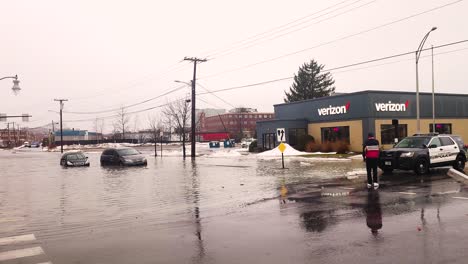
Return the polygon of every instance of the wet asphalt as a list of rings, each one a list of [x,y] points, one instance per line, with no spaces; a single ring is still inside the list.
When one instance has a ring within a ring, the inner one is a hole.
[[[465,249],[468,241],[468,188],[446,176],[447,168],[432,170],[429,175],[417,176],[409,172],[401,172],[380,176],[380,189],[368,191],[365,187],[364,165],[361,160],[327,161],[304,158],[287,158],[284,171],[280,159],[259,159],[244,152],[200,149],[200,155],[195,161],[182,159],[175,150],[162,157],[153,157],[150,148],[143,148],[148,160],[148,167],[100,167],[98,149],[87,152],[92,166],[80,168],[63,168],[59,166],[60,154],[30,150],[16,151],[0,151],[0,263],[227,263],[466,263],[468,253]],[[4,239],[33,234],[34,238],[13,242]],[[29,256],[24,252],[31,249],[42,250]]]

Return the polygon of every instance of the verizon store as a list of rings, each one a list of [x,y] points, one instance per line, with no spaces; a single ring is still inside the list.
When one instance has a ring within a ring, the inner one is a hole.
[[[363,143],[370,131],[374,133],[385,149],[393,146],[395,138],[401,139],[417,133],[416,108],[416,94],[411,92],[363,91],[349,94],[343,94],[297,102],[274,105],[275,119],[257,122],[257,135],[258,145],[264,149],[271,149],[278,145],[275,134],[277,128],[286,128],[286,142],[295,147],[299,137],[308,134],[314,137],[316,143],[343,141],[348,143],[351,151],[361,152]],[[435,94],[435,132],[460,135],[464,140],[468,142],[468,94]],[[432,105],[432,93],[420,93],[420,127],[421,133],[433,132]]]

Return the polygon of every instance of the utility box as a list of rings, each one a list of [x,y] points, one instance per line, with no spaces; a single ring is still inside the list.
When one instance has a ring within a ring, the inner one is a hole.
[[[224,140],[224,148],[230,148],[234,147],[235,144],[233,140],[227,139],[228,140]]]
[[[212,148],[220,148],[220,142],[218,141],[212,141],[210,142],[209,143],[209,147]]]

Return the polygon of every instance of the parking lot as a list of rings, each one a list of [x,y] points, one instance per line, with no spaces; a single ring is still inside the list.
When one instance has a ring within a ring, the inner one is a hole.
[[[149,164],[145,167],[100,167],[99,162],[100,150],[90,150],[86,153],[91,163],[90,167],[64,168],[59,165],[61,154],[31,150],[17,151],[0,151],[0,165],[2,172],[0,179],[0,263],[261,263],[389,263],[463,263],[468,254],[464,249],[467,241],[468,189],[446,176],[447,168],[432,170],[429,175],[417,176],[406,171],[381,176],[381,187],[376,191],[366,191],[365,186],[364,165],[360,159],[319,159],[300,157],[286,159],[286,169],[281,169],[281,159],[260,159],[239,149],[212,151],[205,149],[195,161],[182,159],[177,149],[169,149],[166,156],[153,158],[151,148],[142,148]]]

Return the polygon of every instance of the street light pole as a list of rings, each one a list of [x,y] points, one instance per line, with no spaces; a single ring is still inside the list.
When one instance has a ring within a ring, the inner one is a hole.
[[[58,101],[60,104],[60,129],[61,149],[61,153],[63,153],[63,128],[62,115],[64,103],[62,102],[67,101],[69,100],[67,99],[54,99],[54,101]]]
[[[430,31],[425,35],[420,44],[415,54],[416,56],[416,106],[417,130],[418,135],[420,132],[420,108],[419,89],[419,83],[418,68],[418,64],[422,49],[423,49],[424,44],[428,37],[431,32],[437,29],[437,27],[432,27]]]
[[[434,134],[436,132],[435,127],[435,100],[434,85],[435,87],[434,80],[434,60],[433,45],[431,45],[431,51],[432,69],[432,109],[433,119],[432,130]]]
[[[0,80],[9,79],[13,79],[13,85],[12,90],[15,95],[17,95],[21,89],[19,86],[19,82],[18,77],[17,75],[13,76],[9,76],[0,78]]]

